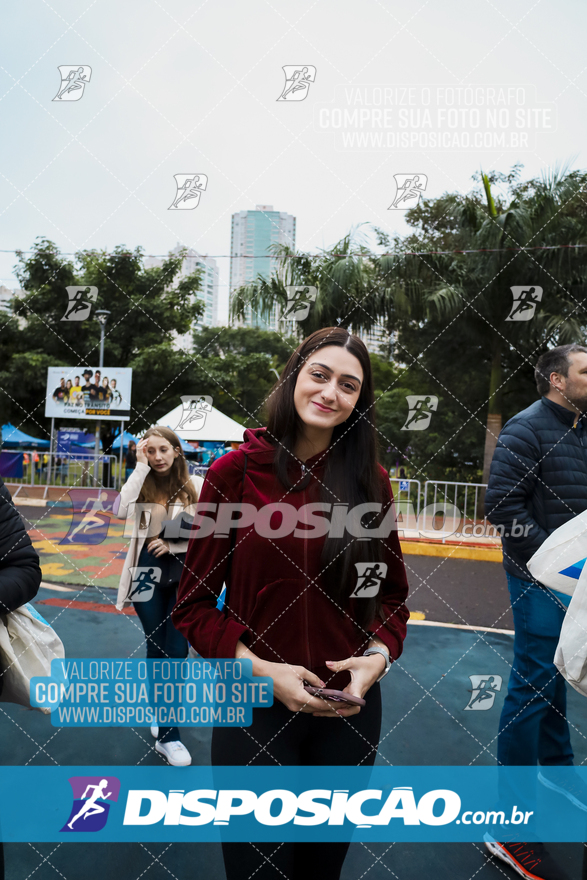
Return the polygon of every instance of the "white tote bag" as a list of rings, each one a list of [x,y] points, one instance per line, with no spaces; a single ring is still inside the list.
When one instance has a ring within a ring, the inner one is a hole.
[[[573,595],[582,569],[586,565],[587,549],[587,510],[571,519],[553,532],[542,544],[527,563],[528,570],[539,583],[568,595]]]
[[[554,664],[566,680],[578,691],[587,696],[587,566],[582,571],[565,615],[554,659]]]
[[[11,612],[0,615],[0,672],[2,672],[2,691],[0,695],[0,701],[17,703],[31,709],[30,700],[30,679],[36,676],[51,676],[51,660],[65,657],[63,643],[57,634],[32,605],[27,604]],[[38,709],[45,714],[50,714],[50,709],[46,707]]]

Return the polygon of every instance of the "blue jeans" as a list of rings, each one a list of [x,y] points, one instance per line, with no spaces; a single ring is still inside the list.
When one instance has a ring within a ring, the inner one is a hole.
[[[175,628],[171,620],[171,612],[176,602],[178,582],[167,580],[168,569],[177,568],[177,559],[172,559],[169,554],[156,558],[144,545],[137,564],[144,567],[159,567],[163,569],[161,580],[156,586],[152,596],[148,601],[132,603],[145,632],[147,651],[147,658],[154,659],[180,658],[184,659],[188,653],[188,642]],[[159,727],[158,740],[164,742],[181,740],[178,727]]]
[[[573,756],[566,714],[566,684],[553,662],[563,620],[570,597],[506,573],[515,626],[514,660],[500,721],[497,754],[499,765],[573,765]]]

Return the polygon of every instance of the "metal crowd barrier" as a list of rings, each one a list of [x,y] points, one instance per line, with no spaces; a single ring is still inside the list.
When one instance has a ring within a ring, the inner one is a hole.
[[[453,538],[481,539],[498,537],[498,531],[487,519],[482,508],[487,484],[439,480],[424,482],[423,520],[419,527],[426,531],[427,537],[437,531],[439,539],[444,540],[449,535]]]
[[[52,453],[24,451],[23,472],[22,477],[6,477],[10,483],[34,486],[60,485],[74,487],[90,487],[119,488],[124,478],[124,467],[121,475],[118,457],[112,454],[100,454],[96,460],[93,454],[73,453]],[[35,462],[35,454],[39,459]]]

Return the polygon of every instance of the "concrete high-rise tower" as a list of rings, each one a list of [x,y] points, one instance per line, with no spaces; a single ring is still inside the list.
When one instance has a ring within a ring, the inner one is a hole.
[[[296,218],[288,213],[275,211],[271,205],[257,205],[255,210],[242,211],[232,215],[230,277],[229,287],[230,295],[239,287],[254,282],[259,275],[268,279],[278,267],[278,261],[267,248],[274,243],[286,244],[295,249]],[[244,323],[247,326],[278,331],[278,310],[275,306],[268,321],[249,308]]]
[[[198,268],[202,270],[202,278],[201,287],[195,296],[204,302],[205,311],[198,321],[194,322],[189,332],[183,335],[177,334],[174,343],[176,348],[191,349],[191,337],[194,330],[200,329],[204,326],[217,326],[218,320],[219,273],[217,262],[214,258],[201,254],[190,248],[187,253],[182,265],[180,277],[184,277],[192,273]],[[163,259],[155,257],[145,257],[144,262],[145,268],[163,267]],[[177,253],[182,246],[178,244],[172,251]]]

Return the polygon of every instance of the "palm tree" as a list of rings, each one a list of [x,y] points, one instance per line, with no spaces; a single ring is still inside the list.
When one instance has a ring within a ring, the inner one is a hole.
[[[269,249],[277,259],[278,269],[269,279],[259,275],[252,284],[240,287],[231,295],[230,314],[232,320],[245,320],[252,313],[268,321],[275,306],[279,309],[280,319],[284,324],[288,300],[288,287],[314,287],[318,293],[306,319],[296,322],[295,330],[302,338],[322,327],[339,325],[358,333],[367,332],[376,325],[381,313],[381,304],[374,278],[374,266],[371,253],[362,236],[355,228],[333,247],[313,255],[294,251],[286,245],[272,245]]]

